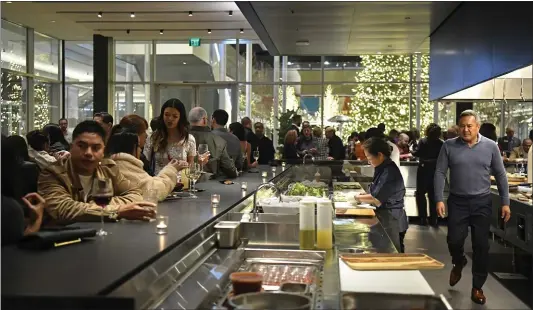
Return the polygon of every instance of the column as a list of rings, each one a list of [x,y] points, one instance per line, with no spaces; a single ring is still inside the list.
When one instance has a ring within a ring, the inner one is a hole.
[[[34,78],[27,78],[26,81],[26,96],[27,100],[26,119],[27,124],[26,128],[26,132],[34,130],[34,120],[35,116],[34,113],[35,107],[34,92],[34,87],[35,83]],[[33,75],[34,73],[34,50],[35,52],[34,43],[34,29],[28,27],[26,30],[27,38],[26,63],[26,67],[27,73]],[[22,134],[19,130],[18,135]]]
[[[245,114],[246,116],[251,118],[251,105],[252,89],[252,85],[248,83],[252,83],[252,61],[253,53],[252,44],[247,42],[246,47],[246,78],[245,82],[248,84],[245,85]]]
[[[412,53],[409,57],[409,128],[413,128],[413,113],[412,109],[413,105],[413,61],[413,55]]]
[[[278,122],[279,114],[279,93],[280,61],[280,56],[274,56],[274,66],[273,79],[275,84],[273,88],[273,126],[273,143],[275,148],[279,147],[278,146],[278,140],[279,120]]]
[[[112,82],[114,78],[113,75],[113,66],[114,62],[113,55],[113,38],[95,34],[97,35],[93,35],[93,79],[94,103],[93,112],[107,112],[113,115],[113,101]]]
[[[133,84],[130,84],[133,82],[134,72],[135,69],[133,65],[127,62],[126,63],[126,82],[131,83],[126,85],[125,86],[125,115],[133,114],[134,100],[134,89]]]
[[[145,44],[144,63],[144,81],[149,80],[149,84],[143,85],[145,91],[144,106],[144,111],[143,111],[145,119],[149,122],[153,117],[151,113],[150,105],[151,107],[151,91],[153,83],[153,80],[151,76],[151,44]]]
[[[415,78],[416,84],[416,127],[419,132],[421,132],[420,107],[421,109],[421,69],[422,71],[421,64],[421,54],[417,52],[416,57],[416,80]]]
[[[282,110],[283,114],[287,109],[286,104],[287,95],[286,95],[288,78],[287,65],[288,67],[288,56],[282,56],[282,82],[284,83],[282,86]]]

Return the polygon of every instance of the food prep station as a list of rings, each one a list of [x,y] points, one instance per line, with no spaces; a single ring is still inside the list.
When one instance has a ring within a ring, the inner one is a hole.
[[[77,288],[79,292],[67,292],[59,287],[47,286],[48,295],[71,300],[70,306],[85,301],[86,296],[92,296],[92,302],[98,304],[90,309],[127,309],[232,309],[230,299],[233,295],[230,274],[240,271],[260,272],[263,276],[263,291],[270,294],[264,294],[261,300],[247,300],[257,308],[296,295],[309,303],[297,309],[374,309],[378,304],[380,309],[452,309],[443,296],[436,296],[427,282],[418,270],[384,271],[359,271],[350,269],[339,256],[379,253],[396,253],[394,246],[376,217],[370,215],[345,217],[342,213],[333,218],[333,248],[328,250],[299,250],[299,215],[296,208],[281,206],[269,208],[268,202],[278,196],[290,203],[300,195],[320,195],[331,199],[343,210],[355,193],[365,191],[369,181],[368,176],[351,174],[352,164],[346,161],[293,166],[278,167],[278,174],[269,179],[269,184],[260,184],[258,175],[246,175],[240,180],[248,182],[249,192],[240,194],[239,178],[235,180],[236,189],[226,194],[222,191],[228,188],[218,182],[211,184],[198,184],[198,187],[210,186],[221,194],[221,206],[212,209],[212,214],[202,213],[198,218],[193,214],[209,201],[202,200],[202,193],[198,193],[199,199],[177,206],[178,200],[160,204],[159,209],[190,219],[208,219],[175,241],[151,235],[152,242],[160,241],[158,253],[131,270],[122,268],[126,275],[102,287],[90,282]],[[124,265],[143,255],[142,238],[137,241],[121,241],[138,248],[133,252],[127,252],[125,243],[114,243],[112,248],[104,250],[106,240],[96,240],[92,245],[93,254],[85,253],[89,257],[102,256],[102,260],[92,272],[100,283],[107,283],[97,275],[102,267],[110,272],[120,270],[121,264],[110,268],[121,251]],[[36,290],[36,285],[16,280],[10,288],[11,296],[25,296]],[[121,230],[132,228],[130,223],[119,223],[111,229],[112,236],[135,238],[133,229],[126,236]],[[17,265],[17,260],[12,259],[8,262],[14,271],[20,273],[23,267]],[[42,260],[52,260],[59,252],[50,252]],[[21,264],[26,260],[21,253],[16,253]],[[77,251],[75,246],[56,251]],[[88,286],[101,287],[92,293]],[[320,183],[320,190],[308,185]],[[270,167],[261,167],[260,170],[270,171]],[[175,226],[171,226],[169,233],[171,237]],[[115,256],[104,251],[116,251]],[[188,224],[180,219],[179,225]],[[54,309],[61,309],[56,302]],[[141,225],[135,229],[146,229]],[[86,257],[79,262],[84,263]]]

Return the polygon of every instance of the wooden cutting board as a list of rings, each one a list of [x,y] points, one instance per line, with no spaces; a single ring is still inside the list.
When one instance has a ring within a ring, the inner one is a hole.
[[[341,209],[336,209],[336,215],[339,216],[360,216],[371,217],[375,216],[375,213],[373,209],[363,208],[356,209],[356,208],[349,209],[345,209],[339,208]]]
[[[444,264],[424,254],[413,254],[399,253],[395,254],[381,253],[374,253],[372,254],[344,254],[340,255],[341,259],[351,268],[354,270],[411,270],[434,269],[443,269]]]

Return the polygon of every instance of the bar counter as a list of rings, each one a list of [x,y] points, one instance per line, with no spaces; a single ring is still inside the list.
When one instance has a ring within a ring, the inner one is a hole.
[[[106,295],[135,274],[146,267],[204,226],[214,221],[220,214],[225,212],[242,200],[241,182],[248,182],[248,196],[252,193],[262,181],[261,172],[268,171],[268,180],[272,179],[271,166],[259,166],[259,173],[247,173],[235,179],[233,185],[223,185],[217,179],[197,184],[197,189],[205,189],[204,192],[197,193],[198,199],[185,198],[159,203],[158,214],[170,216],[168,234],[160,236],[155,233],[156,222],[145,222],[125,221],[105,224],[105,230],[112,234],[103,238],[97,237],[81,243],[44,251],[34,251],[22,250],[15,246],[2,247],[2,296],[45,296],[66,297]],[[218,208],[212,208],[210,200],[213,193],[221,194],[221,201]],[[100,222],[92,223],[77,223],[72,226],[99,229]],[[278,175],[283,174],[278,166]]]

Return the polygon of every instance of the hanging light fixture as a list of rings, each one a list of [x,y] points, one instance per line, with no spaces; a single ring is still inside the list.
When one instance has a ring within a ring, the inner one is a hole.
[[[162,28],[159,33],[161,35],[163,35],[164,31]]]
[[[244,33],[244,29],[242,27],[240,30],[241,35],[242,34]]]
[[[103,14],[102,12],[98,12],[98,16],[97,14],[98,18],[102,18]]]
[[[193,16],[193,12],[191,11],[190,10],[188,16],[191,17]]]
[[[233,11],[229,11],[229,16],[233,16]]]
[[[208,31],[208,34],[211,34],[211,29],[208,29],[207,33]]]
[[[128,34],[130,34],[130,29],[127,29],[126,32]]]
[[[135,13],[133,12],[131,12],[130,16],[131,18],[135,18]]]

